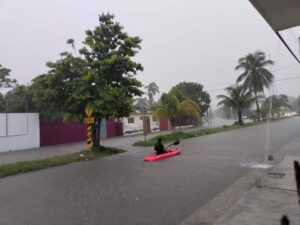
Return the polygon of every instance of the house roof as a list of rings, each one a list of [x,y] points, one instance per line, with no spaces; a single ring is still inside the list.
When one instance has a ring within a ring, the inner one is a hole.
[[[282,36],[281,37],[280,31],[295,27],[300,25],[300,0],[249,0],[258,11],[261,15],[269,24],[286,47],[297,61],[300,63],[300,59],[299,58],[286,42]]]
[[[249,0],[254,6],[262,16],[276,32],[284,30],[290,28],[298,26],[300,26],[300,1],[298,0]]]

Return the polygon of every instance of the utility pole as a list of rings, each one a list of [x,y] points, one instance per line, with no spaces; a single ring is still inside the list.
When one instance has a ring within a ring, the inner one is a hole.
[[[144,141],[146,141],[147,132],[146,125],[146,108],[144,107],[142,108],[143,116],[143,129],[144,137]]]

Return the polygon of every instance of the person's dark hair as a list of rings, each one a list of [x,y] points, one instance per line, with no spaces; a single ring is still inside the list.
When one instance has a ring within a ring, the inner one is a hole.
[[[160,137],[159,136],[157,140],[159,141],[157,142],[162,142],[162,138]]]

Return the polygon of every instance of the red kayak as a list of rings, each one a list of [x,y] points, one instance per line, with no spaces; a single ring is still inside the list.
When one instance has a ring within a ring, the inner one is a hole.
[[[180,147],[176,147],[163,154],[161,154],[157,155],[156,153],[149,155],[144,158],[144,161],[151,162],[160,160],[164,159],[180,154],[181,150],[181,148]]]

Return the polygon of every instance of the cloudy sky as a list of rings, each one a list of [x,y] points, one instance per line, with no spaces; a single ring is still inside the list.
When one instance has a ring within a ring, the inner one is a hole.
[[[222,89],[228,85],[234,83],[240,72],[234,71],[238,58],[256,50],[264,50],[270,58],[276,61],[276,65],[272,68],[277,79],[270,93],[279,94],[283,93],[297,97],[300,93],[300,79],[280,80],[300,76],[300,67],[288,52],[268,25],[247,0],[228,0],[224,1],[216,0],[203,1],[195,0],[154,0],[150,1],[134,0],[12,0],[0,0],[0,25],[1,29],[0,44],[0,63],[5,67],[12,69],[11,75],[21,83],[29,83],[36,75],[46,72],[45,62],[57,60],[60,52],[70,50],[66,43],[67,38],[75,38],[78,48],[84,38],[84,31],[97,25],[98,15],[103,12],[109,12],[115,14],[116,18],[130,35],[138,36],[143,39],[141,52],[135,59],[143,64],[145,70],[139,73],[137,78],[145,84],[153,81],[157,83],[162,92],[166,92],[174,85],[183,81],[190,81],[202,83],[213,99],[213,105],[216,104],[215,96],[223,93]],[[290,44],[298,51],[296,37],[300,36],[299,30],[290,30],[284,34]]]

